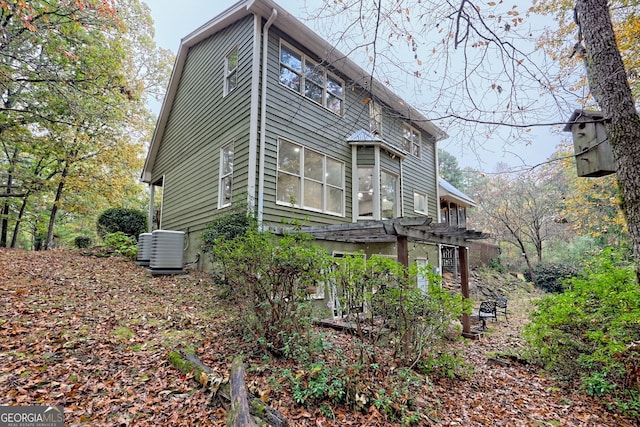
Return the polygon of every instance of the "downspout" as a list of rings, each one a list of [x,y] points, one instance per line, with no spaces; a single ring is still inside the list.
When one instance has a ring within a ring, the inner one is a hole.
[[[269,40],[268,33],[269,29],[277,16],[277,10],[274,8],[271,15],[264,26],[262,40],[263,44],[262,51],[262,75],[260,125],[260,143],[258,187],[258,208],[257,217],[259,229],[263,229],[264,199],[264,186],[265,164],[266,125],[267,89],[268,53],[268,46]]]
[[[256,181],[258,141],[258,116],[259,112],[260,58],[261,49],[260,38],[261,16],[254,14],[254,34],[252,70],[250,108],[249,143],[248,179],[247,186],[247,207],[249,213],[255,214],[256,210]]]

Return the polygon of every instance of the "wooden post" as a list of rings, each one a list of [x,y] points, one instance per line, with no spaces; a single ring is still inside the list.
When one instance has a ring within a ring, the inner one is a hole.
[[[397,235],[397,261],[402,264],[405,268],[409,268],[408,243],[408,236]]]
[[[468,248],[464,247],[458,247],[459,259],[460,271],[461,287],[461,291],[464,298],[469,298],[469,271],[468,252]],[[470,319],[468,314],[463,314],[462,318],[463,334],[471,334]]]

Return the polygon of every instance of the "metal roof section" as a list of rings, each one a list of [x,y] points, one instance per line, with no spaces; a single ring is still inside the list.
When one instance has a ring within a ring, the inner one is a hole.
[[[448,182],[444,179],[439,177],[438,182],[440,189],[440,196],[442,197],[454,199],[457,203],[466,207],[474,207],[478,204],[475,201]]]

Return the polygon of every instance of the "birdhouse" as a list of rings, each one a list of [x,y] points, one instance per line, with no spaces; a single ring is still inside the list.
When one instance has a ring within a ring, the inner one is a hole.
[[[572,132],[577,172],[578,177],[599,177],[611,174],[616,172],[615,164],[612,151],[604,125],[604,116],[601,112],[584,110],[576,110],[573,114],[563,130],[568,132]]]

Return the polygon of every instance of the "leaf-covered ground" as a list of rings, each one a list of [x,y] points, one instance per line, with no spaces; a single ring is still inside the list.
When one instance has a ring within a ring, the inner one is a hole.
[[[222,375],[228,372],[232,358],[241,348],[241,338],[233,335],[228,322],[238,321],[205,274],[152,277],[144,268],[122,258],[100,258],[66,250],[35,252],[0,249],[0,405],[61,405],[65,407],[66,426],[191,426],[224,425],[225,409],[207,406],[207,395],[199,391],[196,381],[180,373],[165,360],[170,350],[191,345],[207,364]],[[418,398],[429,411],[420,424],[441,426],[633,426],[634,422],[608,412],[600,402],[576,391],[564,391],[558,383],[519,363],[504,364],[494,360],[491,355],[520,347],[517,315],[508,325],[503,321],[490,325],[492,330],[480,340],[452,343],[474,367],[474,375],[468,380],[435,380],[422,386],[423,395]],[[332,426],[349,425],[388,426],[374,409],[362,413],[336,409],[334,419],[329,419],[319,411],[300,407],[294,404],[287,389],[269,395],[268,404],[287,416],[292,425]],[[247,382],[258,387],[265,383],[260,372],[247,369]],[[518,304],[514,301],[513,312],[518,313]],[[273,365],[287,362],[272,360]]]

